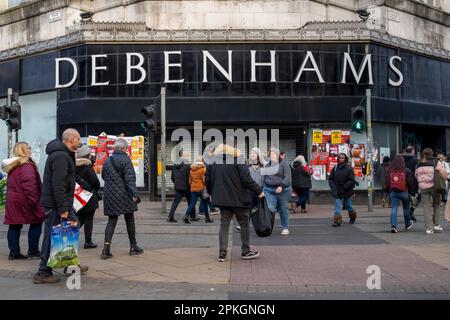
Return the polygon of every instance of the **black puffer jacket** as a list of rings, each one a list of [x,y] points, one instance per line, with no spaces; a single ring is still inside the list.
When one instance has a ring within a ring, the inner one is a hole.
[[[81,158],[76,160],[76,182],[85,190],[94,194],[90,199],[86,206],[81,209],[77,214],[82,214],[88,211],[93,211],[98,208],[98,200],[97,195],[100,188],[100,183],[98,178],[93,168],[90,159]]]
[[[261,193],[262,189],[251,177],[248,167],[240,156],[239,151],[229,146],[219,145],[215,150],[215,163],[209,166],[205,176],[207,190],[211,197],[211,202],[213,207],[231,207],[250,208],[250,195],[246,190],[250,190],[257,194]]]
[[[41,205],[45,208],[56,208],[59,214],[66,212],[70,212],[73,206],[75,179],[75,154],[69,150],[65,144],[58,139],[55,139],[48,143],[46,148],[46,152],[48,155],[45,166],[42,190],[41,199]]]
[[[300,161],[295,161],[293,162],[292,173],[292,186],[294,189],[309,188],[309,190],[312,186],[311,180],[311,176],[306,172],[304,167],[301,163]]]
[[[352,168],[347,162],[343,164],[337,164],[332,170],[329,179],[329,185],[331,189],[333,197],[341,199],[344,198],[350,198],[354,193],[354,189],[356,182],[354,172]]]
[[[189,187],[189,181],[190,167],[189,163],[188,163],[184,161],[182,163],[174,165],[172,171],[171,179],[174,184],[175,190],[175,191],[182,192],[188,192],[190,188]]]
[[[102,171],[102,177],[105,182],[103,199],[104,203],[104,214],[107,216],[117,216],[123,214],[131,213],[137,211],[137,205],[132,198],[137,196],[136,177],[132,162],[125,152],[119,151],[114,151],[113,155],[105,161]],[[112,158],[117,169],[117,172],[111,163],[111,158]]]
[[[410,170],[412,172],[413,178],[412,194],[418,193],[418,182],[414,174],[416,169],[418,166],[418,160],[416,157],[409,155],[404,155],[403,157],[404,159],[406,168]]]

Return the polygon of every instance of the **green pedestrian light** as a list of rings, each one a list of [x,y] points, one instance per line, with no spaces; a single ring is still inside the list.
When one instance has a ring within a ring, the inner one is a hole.
[[[353,131],[357,133],[363,133],[365,130],[365,111],[363,107],[359,106],[352,108],[351,113],[352,131]]]

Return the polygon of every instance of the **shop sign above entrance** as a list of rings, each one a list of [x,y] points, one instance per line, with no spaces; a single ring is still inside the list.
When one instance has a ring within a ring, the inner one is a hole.
[[[282,72],[276,58],[277,54],[276,50],[263,51],[269,53],[270,58],[265,60],[257,59],[257,53],[262,51],[250,50],[250,61],[243,61],[239,59],[233,60],[233,50],[226,50],[227,63],[220,63],[215,56],[206,50],[201,50],[202,70],[198,72],[202,77],[200,83],[208,83],[208,65],[212,65],[224,79],[230,83],[234,81],[255,83],[263,81],[257,77],[260,73],[256,71],[263,70],[269,72],[271,83],[278,83],[277,71]],[[334,59],[335,65],[324,65],[322,69],[329,68],[335,70],[338,66],[342,66],[340,72],[339,79],[327,79],[323,77],[324,70],[320,69],[317,63],[317,55],[322,53],[309,51],[304,52],[292,51],[292,54],[304,55],[302,62],[299,66],[293,66],[297,71],[289,81],[296,83],[302,82],[301,76],[311,72],[319,84],[347,84],[347,74],[357,85],[373,85],[373,71],[379,68],[372,65],[372,54],[361,55],[362,61],[359,65],[353,61],[350,52],[336,53],[339,59]],[[55,59],[55,88],[69,88],[78,80],[79,68],[77,61],[73,58],[67,57],[60,57]],[[138,85],[144,83],[148,76],[148,68],[143,67],[146,59],[142,53],[134,52],[122,54],[126,60],[125,68],[126,80],[125,85]],[[182,56],[182,51],[164,51],[163,84],[183,84],[186,76],[183,71]],[[98,80],[100,73],[107,79],[108,72],[115,72],[104,65],[105,61],[110,58],[108,54],[95,54],[89,56],[91,80],[89,86],[109,86],[110,80],[101,82]],[[396,87],[403,83],[403,75],[400,69],[402,58],[396,55],[388,57],[386,61],[389,69],[395,74],[394,79],[388,76],[388,85]],[[233,64],[246,63],[250,68],[250,79],[237,78],[233,74]],[[63,84],[60,79],[60,71],[61,67],[71,68],[69,79]],[[364,75],[367,75],[368,83],[360,83]],[[174,72],[185,76],[174,77]]]

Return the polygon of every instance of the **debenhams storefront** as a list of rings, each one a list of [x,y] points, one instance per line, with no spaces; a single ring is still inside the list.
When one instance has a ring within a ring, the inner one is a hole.
[[[133,136],[146,135],[138,123],[143,119],[141,108],[152,103],[163,85],[167,91],[167,169],[170,176],[170,149],[178,142],[170,140],[172,130],[180,127],[192,129],[195,121],[202,120],[203,130],[210,128],[279,129],[280,147],[290,160],[303,153],[315,168],[313,190],[327,189],[327,174],[335,160],[336,153],[343,151],[350,155],[363,189],[366,185],[360,169],[367,153],[365,134],[350,133],[351,108],[361,104],[367,88],[372,90],[372,112],[374,140],[374,160],[379,161],[384,155],[393,156],[407,145],[414,145],[418,150],[427,147],[450,154],[450,52],[430,49],[418,44],[380,34],[357,25],[314,24],[310,30],[262,31],[179,32],[167,31],[149,31],[138,25],[129,25],[121,34],[106,24],[91,23],[89,29],[85,25],[55,45],[63,48],[34,55],[20,51],[2,57],[5,62],[0,63],[0,97],[5,97],[8,86],[20,91],[23,99],[51,91],[56,92],[56,113],[54,118],[45,117],[46,106],[36,113],[36,119],[47,119],[45,125],[58,133],[69,126],[78,129],[83,137],[96,136],[100,134]],[[147,188],[146,170],[141,170],[138,180],[141,188]],[[155,164],[159,158],[160,137],[157,133],[154,148],[158,155],[151,163]],[[23,117],[27,117],[27,106],[23,106]],[[158,181],[155,169],[151,181]],[[37,99],[30,99],[30,105],[39,103]],[[330,32],[336,27],[340,32]]]

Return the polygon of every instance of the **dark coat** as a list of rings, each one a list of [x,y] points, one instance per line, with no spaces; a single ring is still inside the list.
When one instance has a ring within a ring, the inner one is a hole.
[[[188,192],[190,188],[189,184],[190,164],[183,162],[182,163],[174,165],[172,169],[171,179],[174,184],[175,191],[182,192]]]
[[[131,161],[127,154],[121,151],[114,151],[111,157],[107,158],[103,166],[102,173],[102,177],[105,182],[103,198],[104,204],[104,214],[107,216],[117,216],[121,214],[126,214],[134,212],[138,210],[137,205],[133,200],[133,197],[137,197],[136,178],[135,172]],[[111,159],[112,157],[118,172],[114,168],[111,163]]]
[[[293,161],[292,174],[292,187],[295,189],[309,188],[308,189],[312,188],[311,177],[305,170],[304,166],[302,165],[300,161],[295,161],[294,163]]]
[[[383,190],[388,190],[386,189],[385,189],[386,181],[386,176],[390,163],[388,162],[384,163],[382,163],[379,167],[377,173],[377,178],[378,178],[383,189]]]
[[[405,155],[403,156],[405,163],[405,167],[409,169],[412,172],[414,185],[413,186],[413,194],[418,193],[418,188],[419,190],[418,183],[418,182],[414,174],[416,169],[418,165],[418,160],[416,157],[409,155]]]
[[[26,158],[19,158],[4,169],[8,172],[6,206],[5,211],[4,224],[27,224],[42,223],[45,218],[44,208],[40,205],[41,189],[42,184],[40,178],[36,165],[30,160],[26,161]]]
[[[58,139],[50,141],[46,148],[46,152],[48,155],[45,166],[41,200],[41,205],[45,208],[53,208],[57,209],[59,214],[71,211],[74,199],[75,177],[75,154],[69,150],[65,144]]]
[[[343,164],[337,164],[332,170],[329,179],[329,185],[331,189],[333,197],[341,199],[344,198],[350,198],[354,193],[354,189],[356,182],[354,172],[352,168],[347,162]]]
[[[96,173],[95,172],[89,159],[81,158],[76,160],[76,182],[85,190],[93,193],[93,195],[88,202],[77,214],[82,214],[89,211],[95,211],[99,207],[97,195],[100,188],[100,183]]]
[[[219,148],[220,146],[215,149],[215,163],[209,166],[206,172],[206,187],[208,192],[211,196],[211,202],[213,207],[229,207],[250,208],[251,204],[250,195],[248,189],[257,194],[262,193],[262,188],[251,178],[248,166],[247,166],[237,150],[231,147]]]

